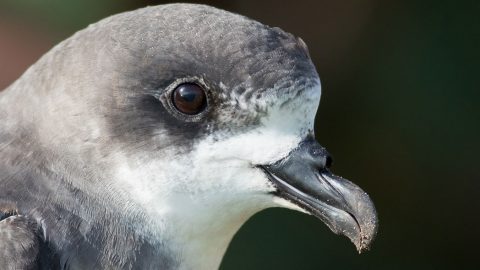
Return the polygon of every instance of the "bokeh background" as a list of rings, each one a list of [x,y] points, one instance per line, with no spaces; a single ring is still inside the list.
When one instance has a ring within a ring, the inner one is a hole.
[[[308,45],[322,81],[323,89],[322,100],[316,123],[317,138],[336,158],[333,170],[338,174],[353,180],[369,193],[376,204],[380,220],[379,235],[370,252],[359,255],[346,238],[334,235],[319,221],[313,217],[282,209],[270,209],[256,215],[236,235],[222,263],[223,269],[479,269],[480,213],[480,171],[478,162],[480,151],[480,86],[480,1],[386,1],[382,0],[252,1],[229,0],[225,1],[198,1],[245,15],[272,26],[276,26],[303,38]],[[74,0],[1,0],[0,5],[0,89],[5,88],[52,46],[93,22],[112,14],[166,1]]]

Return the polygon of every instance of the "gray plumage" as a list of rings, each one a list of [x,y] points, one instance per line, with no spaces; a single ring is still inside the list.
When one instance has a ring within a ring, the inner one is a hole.
[[[313,131],[314,118],[320,97],[320,80],[303,41],[277,28],[272,28],[244,17],[203,5],[172,4],[146,8],[113,16],[90,26],[56,46],[25,72],[22,77],[0,94],[0,266],[7,269],[210,269],[218,267],[232,237],[244,222],[255,213],[269,207],[284,207],[309,213],[319,218],[335,233],[347,236],[361,252],[368,249],[375,236],[378,224],[374,205],[367,194],[353,183],[331,173],[331,156],[315,139]],[[174,101],[180,87],[188,84],[199,90],[181,101],[191,104],[198,97],[204,97],[201,109],[192,114],[186,113]]]
[[[3,269],[170,269],[178,267],[178,258],[168,250],[168,238],[156,242],[136,232],[137,226],[151,223],[147,213],[125,195],[126,191],[112,184],[114,173],[111,169],[111,161],[116,152],[131,153],[142,151],[144,160],[151,158],[164,148],[174,147],[178,153],[188,151],[196,141],[219,130],[228,130],[229,134],[235,134],[237,130],[259,126],[265,100],[273,102],[274,97],[299,94],[287,92],[294,88],[299,91],[317,83],[318,77],[304,45],[299,39],[276,28],[271,28],[244,17],[201,5],[174,4],[142,9],[113,16],[90,26],[58,45],[27,70],[21,78],[0,94],[0,196],[3,219],[0,223],[0,264]],[[181,124],[162,105],[161,95],[171,83],[181,77],[197,77],[208,82],[216,107],[208,112],[205,121],[187,121]],[[245,109],[239,105],[243,102],[251,107]],[[278,93],[271,89],[285,89]]]

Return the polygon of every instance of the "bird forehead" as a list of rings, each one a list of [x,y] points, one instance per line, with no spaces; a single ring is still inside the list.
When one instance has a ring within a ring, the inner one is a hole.
[[[314,78],[318,76],[314,67],[310,60],[304,44],[300,39],[277,28],[273,28],[239,15],[202,5],[174,4],[147,8],[114,16],[92,27],[92,32],[101,39],[108,51],[108,55],[122,55],[115,60],[122,69],[129,67],[137,71],[134,75],[146,81],[154,81],[157,77],[166,78],[165,84],[181,76],[205,76],[213,82],[221,82],[240,94],[251,88],[258,90],[271,88],[283,78]],[[156,82],[156,86],[166,86],[161,83]]]

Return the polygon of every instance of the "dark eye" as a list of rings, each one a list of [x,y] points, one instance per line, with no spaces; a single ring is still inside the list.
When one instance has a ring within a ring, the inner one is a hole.
[[[192,83],[185,83],[181,84],[174,89],[172,95],[172,100],[173,104],[177,110],[185,114],[192,115],[197,114],[201,112],[205,109],[207,104],[207,100],[205,92],[203,88],[196,84]]]

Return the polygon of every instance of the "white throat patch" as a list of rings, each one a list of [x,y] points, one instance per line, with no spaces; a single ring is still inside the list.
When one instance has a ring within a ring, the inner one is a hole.
[[[254,165],[264,165],[273,163],[287,156],[313,128],[314,120],[320,97],[320,84],[310,89],[306,89],[298,96],[280,105],[268,108],[266,117],[261,120],[261,125],[244,133],[219,140],[209,137],[197,144],[191,152],[180,154],[172,152],[162,152],[162,158],[145,162],[139,158],[118,155],[116,169],[116,182],[131,195],[130,200],[142,206],[153,221],[149,224],[139,224],[139,228],[147,237],[155,238],[160,242],[168,241],[170,247],[181,262],[181,269],[217,269],[225,251],[233,236],[243,223],[255,213],[269,207],[285,207],[301,211],[300,208],[284,200],[271,195],[275,188],[260,169]]]

